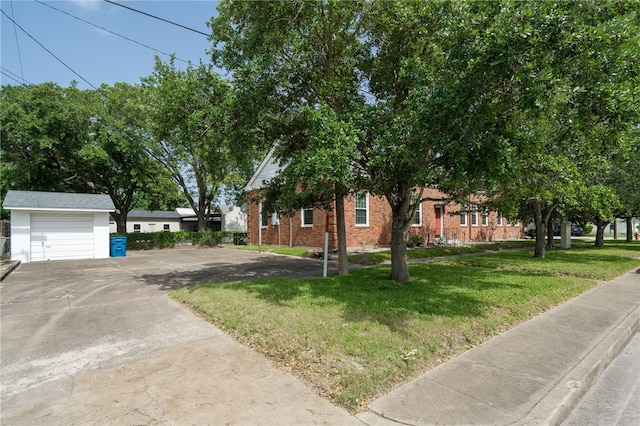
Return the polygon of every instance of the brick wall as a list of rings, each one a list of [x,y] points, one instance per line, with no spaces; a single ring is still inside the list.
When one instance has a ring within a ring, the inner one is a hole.
[[[434,243],[441,237],[451,240],[470,241],[489,241],[520,238],[524,235],[522,223],[512,225],[504,217],[500,225],[498,213],[490,210],[484,219],[481,207],[477,208],[475,225],[472,219],[474,201],[480,203],[481,199],[471,199],[466,205],[466,225],[461,225],[459,204],[440,201],[423,201],[421,208],[421,224],[410,226],[409,234],[421,235],[427,244]],[[330,247],[335,247],[337,241],[334,210],[313,209],[313,224],[309,226],[302,226],[302,213],[299,209],[292,217],[280,217],[279,224],[274,224],[270,214],[266,227],[260,227],[263,245],[289,245],[291,240],[292,246],[323,247],[328,214]],[[391,211],[385,198],[368,195],[368,225],[356,225],[356,203],[355,194],[345,198],[345,216],[348,247],[388,246],[391,242]],[[259,204],[250,202],[247,208],[248,244],[258,244],[259,234]],[[437,200],[443,198],[443,194],[434,189],[426,189],[422,196]]]

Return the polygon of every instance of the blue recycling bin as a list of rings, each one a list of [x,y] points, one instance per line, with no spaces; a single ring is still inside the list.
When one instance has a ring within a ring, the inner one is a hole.
[[[126,257],[126,249],[127,237],[121,236],[110,236],[111,245],[110,250],[111,257]]]

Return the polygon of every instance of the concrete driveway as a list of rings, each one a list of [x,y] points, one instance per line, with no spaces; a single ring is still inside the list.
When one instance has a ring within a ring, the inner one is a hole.
[[[167,297],[167,290],[185,285],[270,276],[321,276],[322,262],[221,248],[189,249],[129,251],[126,257],[101,260],[45,262],[21,265],[0,284],[1,344],[1,424],[361,424],[358,420],[311,392],[303,383],[273,367],[264,357],[239,344],[213,326],[200,319]]]

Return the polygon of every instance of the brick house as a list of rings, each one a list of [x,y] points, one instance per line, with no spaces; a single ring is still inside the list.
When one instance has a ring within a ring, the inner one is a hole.
[[[470,198],[468,203],[460,204],[446,201],[446,196],[436,189],[424,189],[423,197],[438,201],[423,201],[415,213],[409,234],[421,235],[427,244],[456,241],[462,242],[475,241],[489,241],[522,238],[524,226],[520,223],[510,223],[497,212],[484,209],[479,203],[479,199]],[[250,202],[247,205],[247,234],[249,244],[280,245],[314,247],[322,247],[324,243],[324,233],[328,228],[330,245],[335,248],[337,240],[335,217],[335,207],[329,210],[317,208],[300,209],[291,218],[268,212],[263,212],[260,203]],[[358,247],[387,246],[391,244],[391,211],[386,199],[363,192],[349,194],[345,201],[345,214],[347,241],[347,247],[353,248]],[[266,184],[268,180],[276,175],[280,167],[272,157],[273,151],[262,162],[245,188],[249,201]]]

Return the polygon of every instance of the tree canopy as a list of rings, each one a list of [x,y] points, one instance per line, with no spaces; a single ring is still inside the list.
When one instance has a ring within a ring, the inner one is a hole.
[[[224,1],[219,4],[219,16],[211,20],[214,62],[233,71],[240,92],[261,102],[254,108],[264,120],[255,123],[265,134],[275,129],[272,140],[280,146],[280,159],[289,166],[274,185],[300,194],[298,201],[308,201],[299,188],[314,188],[317,181],[339,183],[350,191],[364,189],[386,198],[392,211],[392,279],[409,280],[405,249],[407,231],[423,187],[435,185],[453,198],[477,191],[528,209],[541,230],[540,239],[544,245],[544,225],[557,206],[575,203],[586,183],[583,172],[593,158],[604,158],[618,146],[619,135],[638,122],[638,2],[612,2],[601,5],[588,2],[567,3],[374,1],[370,2],[303,2],[295,1],[251,3]],[[337,159],[337,167],[326,169],[327,154]],[[544,246],[537,245],[535,256],[544,257]]]

